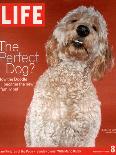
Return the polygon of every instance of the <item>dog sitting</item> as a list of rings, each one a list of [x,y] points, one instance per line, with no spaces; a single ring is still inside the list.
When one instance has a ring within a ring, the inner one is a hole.
[[[107,26],[105,21],[102,15],[92,7],[87,8],[87,7],[82,6],[68,13],[57,25],[50,40],[46,43],[47,60],[49,67],[38,80],[36,86],[34,90],[34,95],[27,114],[25,126],[25,133],[26,145],[29,147],[95,147],[95,140],[98,134],[100,127],[101,121],[101,117],[100,102],[96,94],[96,90],[93,85],[92,80],[97,80],[103,77],[104,73],[108,70],[112,68],[113,64],[113,59],[111,51],[108,43],[107,34]]]

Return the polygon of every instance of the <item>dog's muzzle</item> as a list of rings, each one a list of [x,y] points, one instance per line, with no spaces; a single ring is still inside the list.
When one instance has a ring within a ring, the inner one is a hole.
[[[80,38],[81,37],[85,37],[89,35],[90,31],[88,27],[84,25],[79,25],[76,30],[76,31]]]
[[[83,47],[83,41],[76,39],[78,40],[74,40],[73,43],[76,48],[80,48]]]
[[[84,25],[79,25],[76,30],[76,31],[78,35],[78,39],[74,40],[73,41],[74,46],[77,48],[82,48],[83,46],[83,44],[85,37],[89,35],[90,31],[88,27]]]

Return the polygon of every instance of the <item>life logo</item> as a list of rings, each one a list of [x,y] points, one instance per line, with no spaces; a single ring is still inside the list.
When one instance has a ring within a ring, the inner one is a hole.
[[[28,26],[32,27],[45,26],[45,4],[43,3],[1,3],[0,6],[0,28],[1,26],[10,27],[8,26],[13,27],[19,26],[21,27]]]

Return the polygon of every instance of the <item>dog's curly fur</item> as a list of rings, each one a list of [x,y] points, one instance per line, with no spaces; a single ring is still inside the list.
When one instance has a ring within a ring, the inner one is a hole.
[[[27,146],[38,147],[91,147],[95,146],[95,140],[100,128],[101,120],[100,102],[96,94],[96,91],[93,84],[92,85],[92,80],[97,80],[103,77],[104,73],[108,70],[112,68],[113,64],[113,59],[110,48],[108,43],[107,34],[107,28],[106,23],[102,15],[92,7],[87,8],[87,7],[82,6],[68,13],[57,25],[50,40],[46,43],[47,60],[49,67],[45,72],[39,79],[36,85],[33,98],[27,114],[25,126],[25,137]],[[84,25],[88,27],[90,32],[88,36],[80,38],[75,29],[80,25]],[[75,46],[74,41],[81,39],[82,45],[81,47]]]

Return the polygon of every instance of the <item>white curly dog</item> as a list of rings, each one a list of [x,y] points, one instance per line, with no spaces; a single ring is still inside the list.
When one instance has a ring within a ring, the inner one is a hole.
[[[108,44],[106,23],[102,15],[92,7],[87,8],[87,7],[82,6],[68,13],[57,25],[50,40],[46,43],[47,60],[49,67],[38,80],[36,86],[34,90],[34,95],[27,114],[25,126],[25,133],[26,145],[29,147],[95,147],[95,140],[98,134],[100,128],[101,120],[100,102],[96,94],[96,90],[93,85],[92,80],[97,80],[101,78],[107,70],[112,68],[113,64],[113,58]]]

